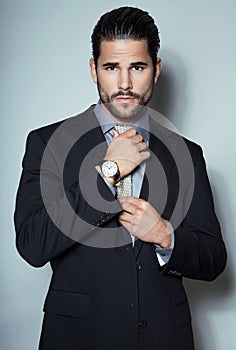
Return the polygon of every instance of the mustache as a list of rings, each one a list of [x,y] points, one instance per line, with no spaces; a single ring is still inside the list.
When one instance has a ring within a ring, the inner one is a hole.
[[[133,91],[122,92],[124,91],[120,91],[116,93],[114,93],[111,95],[111,99],[114,99],[120,96],[125,96],[132,97],[138,99],[140,98],[140,95],[132,92]]]

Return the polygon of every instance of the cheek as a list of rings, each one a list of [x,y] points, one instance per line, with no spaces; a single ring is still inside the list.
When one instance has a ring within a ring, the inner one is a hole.
[[[115,80],[114,77],[109,76],[107,77],[100,77],[98,78],[99,84],[102,89],[108,93],[113,93],[115,89],[116,91],[117,89],[117,85]]]
[[[149,73],[150,74],[144,75],[136,76],[134,80],[133,81],[133,88],[137,90],[142,91],[146,90],[148,88],[153,85],[154,80],[153,75]]]

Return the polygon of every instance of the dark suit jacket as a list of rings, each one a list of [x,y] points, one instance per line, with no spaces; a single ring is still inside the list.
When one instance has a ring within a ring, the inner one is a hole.
[[[164,128],[151,118],[150,148],[153,153],[147,163],[145,176],[140,197],[149,201],[174,226],[175,244],[171,258],[166,265],[160,266],[156,256],[154,245],[137,240],[133,250],[129,234],[120,226],[117,217],[122,209],[103,180],[93,167],[103,158],[106,148],[103,135],[95,117],[92,106],[82,114],[62,122],[41,128],[29,134],[23,164],[23,170],[18,192],[15,212],[16,242],[17,248],[22,257],[32,265],[38,267],[50,262],[53,272],[52,278],[44,307],[45,314],[39,348],[41,350],[147,350],[166,349],[190,350],[194,349],[189,308],[181,277],[205,280],[213,280],[223,271],[226,261],[226,253],[219,226],[214,210],[212,196],[203,158],[201,148],[197,145]],[[76,215],[76,219],[67,213],[68,202]],[[90,157],[86,157],[93,148],[97,151]],[[49,157],[43,158],[44,149]],[[55,142],[51,142],[56,131]],[[44,180],[46,190],[42,188]]]

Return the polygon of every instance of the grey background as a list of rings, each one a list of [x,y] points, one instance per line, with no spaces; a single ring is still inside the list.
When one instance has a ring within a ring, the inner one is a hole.
[[[208,171],[215,199],[216,210],[221,224],[228,251],[228,265],[223,275],[214,282],[209,283],[190,281],[185,282],[191,305],[196,345],[196,350],[222,350],[235,348],[236,294],[235,278],[236,256],[235,251],[236,191],[234,182],[236,174],[235,157],[235,37],[236,32],[235,18],[236,4],[234,0],[217,1],[213,0],[164,0],[131,1],[127,3],[113,0],[82,2],[75,0],[0,0],[0,64],[1,166],[1,209],[0,300],[1,304],[0,321],[0,350],[36,350],[42,321],[42,307],[51,274],[49,266],[38,269],[32,268],[24,262],[16,252],[14,240],[13,216],[15,196],[21,170],[21,162],[24,150],[26,136],[30,130],[80,112],[89,105],[97,101],[96,88],[89,75],[88,64],[91,52],[90,45],[90,36],[93,26],[102,13],[112,8],[127,4],[136,5],[149,11],[155,18],[160,28],[162,44],[160,55],[163,60],[163,70],[151,106],[156,108],[172,121],[182,134],[202,145],[207,162]]]

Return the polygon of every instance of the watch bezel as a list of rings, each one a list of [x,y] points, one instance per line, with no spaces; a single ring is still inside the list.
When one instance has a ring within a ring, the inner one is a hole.
[[[120,179],[120,173],[118,164],[114,161],[110,160],[104,160],[101,164],[100,166],[101,170],[102,173],[104,177],[113,179],[116,184]],[[104,173],[104,165],[107,163],[111,163],[115,165],[116,167],[116,172],[112,175],[106,175],[106,173]]]

